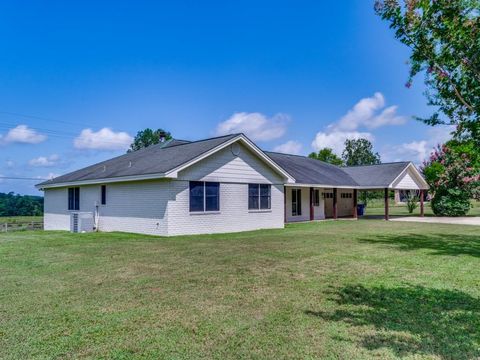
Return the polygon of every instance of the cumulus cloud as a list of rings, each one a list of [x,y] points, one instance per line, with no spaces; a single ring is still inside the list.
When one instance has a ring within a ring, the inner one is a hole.
[[[436,126],[438,127],[430,128],[427,132],[427,139],[403,143],[399,145],[393,146],[383,153],[382,156],[386,161],[398,161],[411,160],[420,165],[424,160],[428,158],[434,147],[445,142],[451,138],[451,133],[455,128],[452,126]]]
[[[327,126],[325,130],[317,133],[311,145],[317,151],[326,147],[332,148],[334,152],[340,155],[343,150],[346,139],[354,139],[365,138],[371,141],[374,141],[374,135],[369,131],[361,130],[363,129],[372,130],[383,126],[400,125],[404,124],[408,118],[397,114],[398,106],[392,106],[386,107],[385,97],[379,92],[377,92],[371,97],[364,98],[359,101],[342,117],[337,121]]]
[[[103,128],[96,132],[89,128],[88,128],[81,131],[80,135],[74,139],[74,147],[78,149],[97,150],[122,150],[127,149],[133,140],[133,139],[127,132],[115,132],[109,128]]]
[[[29,165],[37,167],[49,167],[57,165],[60,160],[60,159],[59,155],[55,154],[48,156],[42,156],[35,158],[34,158],[29,161]]]
[[[302,149],[302,145],[299,141],[290,140],[285,143],[282,144],[275,147],[274,147],[273,151],[282,153],[298,155],[301,151]]]
[[[42,142],[46,140],[48,136],[38,133],[35,129],[30,128],[26,125],[19,125],[9,130],[6,135],[0,135],[0,144],[18,143],[31,144],[37,144]]]
[[[260,113],[251,113],[242,112],[238,113],[235,113],[228,119],[218,124],[215,133],[218,136],[234,133],[243,133],[254,141],[267,141],[277,139],[281,137],[285,134],[289,117],[284,114],[277,114],[272,117],[268,117]]]
[[[341,155],[344,148],[345,141],[348,139],[356,139],[365,138],[372,142],[374,141],[374,135],[368,132],[361,132],[353,131],[349,132],[343,131],[334,131],[332,132],[318,132],[315,137],[312,143],[312,147],[317,151],[324,148],[331,148],[336,154]]]

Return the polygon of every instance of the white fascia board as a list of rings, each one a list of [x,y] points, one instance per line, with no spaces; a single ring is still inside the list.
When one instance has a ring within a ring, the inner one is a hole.
[[[253,152],[265,162],[278,173],[282,175],[287,181],[287,183],[294,183],[295,179],[291,175],[278,165],[271,159],[260,149],[252,142],[242,134],[241,134],[233,138],[204,153],[193,159],[165,173],[165,177],[173,178],[177,178],[179,172],[206,158],[224,148],[240,140],[243,143]]]
[[[389,186],[389,188],[394,189],[394,185],[399,178],[405,174],[408,170],[408,169],[412,169],[417,181],[420,182],[421,186],[419,186],[419,189],[423,190],[427,190],[429,189],[429,185],[428,184],[420,173],[419,171],[413,163],[409,162],[409,163],[401,173],[393,180]]]
[[[161,173],[150,174],[129,176],[115,177],[98,179],[74,181],[50,184],[41,184],[34,186],[39,190],[51,188],[56,188],[72,186],[92,185],[97,184],[103,184],[120,182],[135,181],[147,180],[156,179],[160,179],[165,178],[165,174]]]

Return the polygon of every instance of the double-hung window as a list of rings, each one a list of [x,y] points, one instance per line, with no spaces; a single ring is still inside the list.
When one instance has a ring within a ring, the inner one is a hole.
[[[190,212],[219,211],[219,192],[220,184],[217,182],[212,182],[190,181]]]
[[[78,187],[71,187],[73,188],[68,188],[68,210],[77,210],[77,212],[80,208],[80,188]]]
[[[271,209],[271,184],[248,184],[248,210],[266,210]]]
[[[301,202],[301,189],[292,189],[292,198],[291,196],[292,204],[292,216],[298,216],[302,215]]]

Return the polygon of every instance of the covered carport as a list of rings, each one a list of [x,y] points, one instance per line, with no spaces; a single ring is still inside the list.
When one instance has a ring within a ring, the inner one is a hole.
[[[394,163],[387,163],[375,165],[344,167],[344,171],[350,175],[358,184],[358,189],[362,191],[382,191],[384,195],[384,216],[385,220],[389,220],[390,216],[389,211],[389,190],[403,190],[418,191],[420,200],[420,216],[424,217],[424,196],[429,187],[422,175],[414,165],[410,162],[396,162]]]

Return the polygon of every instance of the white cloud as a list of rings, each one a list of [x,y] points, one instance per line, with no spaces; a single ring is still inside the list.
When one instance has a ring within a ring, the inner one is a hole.
[[[15,162],[12,160],[7,160],[6,162],[6,166],[9,168],[11,168],[15,166]]]
[[[398,161],[411,160],[418,164],[420,164],[429,157],[431,152],[437,145],[445,142],[451,138],[451,133],[455,128],[452,126],[438,126],[429,129],[427,132],[427,139],[410,142],[391,147],[381,155],[387,161]]]
[[[391,125],[402,125],[407,121],[406,117],[397,115],[398,106],[390,106],[385,109],[385,98],[380,92],[376,92],[372,97],[364,98],[357,102],[352,109],[347,112],[337,123],[331,124],[328,128],[332,131],[351,131],[356,130],[361,127],[364,127],[371,130],[382,126]]]
[[[39,179],[40,180],[49,180],[57,177],[61,175],[56,173],[51,172],[49,173],[47,175],[43,176],[37,176],[35,177]]]
[[[103,150],[118,150],[127,149],[133,140],[133,139],[127,132],[115,132],[109,128],[103,128],[96,132],[88,128],[81,131],[80,135],[74,139],[74,147],[78,149]]]
[[[374,136],[370,131],[361,131],[362,128],[369,130],[375,129],[383,126],[398,125],[404,124],[407,120],[405,116],[399,116],[397,113],[398,106],[393,106],[385,107],[386,103],[383,94],[377,92],[371,97],[364,98],[359,101],[339,120],[327,126],[325,130],[317,133],[311,145],[317,151],[326,147],[332,148],[335,153],[340,155],[343,150],[346,139],[354,139],[365,138],[373,142]]]
[[[0,143],[3,144],[16,143],[37,144],[42,142],[46,140],[47,136],[39,133],[35,130],[30,128],[26,125],[19,125],[14,128],[9,130],[6,135],[0,135]]]
[[[289,117],[284,114],[277,114],[270,118],[260,113],[251,113],[241,112],[239,113],[235,113],[228,119],[218,124],[215,133],[217,136],[235,133],[243,133],[254,141],[267,141],[276,139],[281,137],[285,134]]]
[[[331,148],[337,155],[341,155],[344,148],[345,141],[348,139],[356,139],[365,138],[372,142],[373,142],[374,138],[373,134],[366,132],[361,132],[353,131],[349,132],[341,131],[335,131],[331,132],[318,132],[315,137],[312,143],[312,147],[317,151],[324,148]]]
[[[43,156],[38,157],[30,160],[29,163],[31,166],[40,167],[49,167],[57,165],[60,159],[60,157],[56,154],[54,154],[47,157]]]
[[[273,151],[282,153],[298,155],[301,151],[302,149],[302,145],[299,141],[290,140],[285,143],[282,144],[275,147],[274,147]]]

